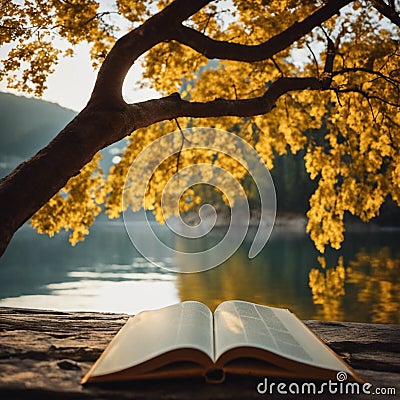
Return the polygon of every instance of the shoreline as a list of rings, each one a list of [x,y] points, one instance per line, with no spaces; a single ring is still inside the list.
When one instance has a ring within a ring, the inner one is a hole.
[[[306,227],[308,219],[307,219],[306,215],[292,212],[277,212],[273,225],[273,229],[282,229],[307,234]],[[374,222],[365,222],[354,220],[344,220],[345,232],[355,232],[366,233],[383,232],[400,231],[400,227],[396,226],[380,225]],[[189,226],[194,226],[200,223],[199,213],[193,211],[189,211],[183,215],[182,218]],[[220,227],[228,226],[230,222],[230,214],[225,212],[218,211],[215,226]],[[249,223],[247,224],[251,227],[258,227],[260,220],[260,214],[259,210],[251,210]],[[211,222],[210,219],[214,219],[212,214],[202,214],[202,222]],[[247,221],[243,216],[243,221],[240,220],[238,224],[242,222],[246,225]]]

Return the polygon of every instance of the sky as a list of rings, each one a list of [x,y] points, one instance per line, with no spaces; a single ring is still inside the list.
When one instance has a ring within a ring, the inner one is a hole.
[[[73,57],[61,58],[53,73],[48,78],[47,84],[48,88],[44,93],[41,99],[52,102],[76,111],[80,111],[86,104],[90,97],[95,81],[97,73],[92,69],[89,53],[89,47],[86,43],[81,43],[74,48],[75,53]],[[124,83],[123,94],[125,100],[130,103],[160,97],[156,91],[151,89],[140,89],[134,88],[134,83],[140,80],[142,70],[139,59],[130,70]],[[8,92],[20,95],[29,96],[14,90],[7,89],[6,82],[0,82],[0,92]],[[0,49],[0,58],[5,57],[8,53],[10,46],[2,46]]]

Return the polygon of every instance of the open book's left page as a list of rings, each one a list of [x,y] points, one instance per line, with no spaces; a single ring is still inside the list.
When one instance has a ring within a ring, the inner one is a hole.
[[[84,379],[84,383],[87,377],[103,376],[133,367],[170,351],[183,348],[190,348],[199,350],[206,354],[209,358],[213,360],[213,316],[209,309],[203,304],[199,302],[189,301],[170,306],[157,310],[144,311],[129,319],[125,325],[118,333]]]

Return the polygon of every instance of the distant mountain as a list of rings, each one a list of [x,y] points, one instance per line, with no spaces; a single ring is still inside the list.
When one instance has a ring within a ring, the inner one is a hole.
[[[18,96],[6,93],[0,93],[0,175],[4,175],[14,168],[22,161],[32,156],[49,142],[77,113],[56,104],[40,100]]]
[[[32,156],[39,150],[48,144],[75,116],[77,112],[62,107],[56,104],[41,100],[23,97],[0,92],[0,177],[5,176],[7,174],[19,164]],[[124,147],[123,143],[118,143],[109,147],[102,152],[103,156],[102,166],[106,172],[112,163],[112,158]]]

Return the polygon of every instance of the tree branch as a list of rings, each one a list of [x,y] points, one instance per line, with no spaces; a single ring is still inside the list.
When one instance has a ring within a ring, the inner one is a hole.
[[[113,104],[120,108],[123,105],[122,92],[122,86],[125,79],[126,75],[133,64],[140,56],[160,42],[171,39],[174,27],[178,25],[209,3],[212,0],[176,0],[161,11],[150,18],[139,27],[130,32],[119,39],[108,54],[99,71],[95,86],[92,94],[91,101],[95,102]]]
[[[174,93],[166,97],[159,99],[155,99],[129,105],[130,114],[135,122],[135,129],[142,128],[164,120],[182,117],[202,118],[226,116],[248,117],[266,114],[273,109],[277,100],[284,94],[295,91],[308,90],[334,90],[337,96],[340,93],[358,93],[369,100],[374,99],[395,107],[400,107],[400,104],[394,103],[374,95],[371,95],[355,86],[341,89],[329,86],[322,76],[320,80],[314,77],[304,77],[300,78],[288,77],[280,77],[270,86],[262,96],[248,99],[238,99],[234,100],[222,99],[216,99],[212,101],[204,102],[192,102],[184,100],[180,97],[179,93]]]
[[[297,22],[282,32],[265,42],[258,45],[244,45],[230,42],[215,40],[191,28],[181,25],[176,31],[173,38],[179,42],[190,47],[210,59],[214,58],[250,62],[265,60],[285,49],[308,33],[313,29],[339,12],[338,11],[353,0],[331,0],[308,17],[301,22]]]
[[[352,87],[341,89],[337,88],[334,90],[338,93],[358,93],[362,95],[363,97],[369,101],[370,99],[376,100],[393,107],[400,108],[400,104],[399,103],[395,103],[378,96],[369,94],[365,91],[356,86]]]
[[[284,94],[292,91],[309,90],[318,90],[322,89],[322,82],[315,77],[291,78],[280,77],[272,84],[262,96],[249,99],[230,100],[226,99],[218,99],[206,102],[192,102],[184,100],[180,97],[179,93],[174,93],[166,97],[133,104],[129,105],[132,117],[135,119],[135,128],[141,128],[168,119],[174,119],[180,117],[188,117],[199,118],[229,116],[248,117],[267,113],[273,109],[278,98]]]
[[[332,75],[334,76],[341,75],[348,73],[355,72],[353,73],[360,72],[369,74],[374,75],[385,80],[390,83],[396,86],[400,86],[400,81],[384,74],[378,71],[367,69],[369,68],[359,67],[350,67],[348,68],[344,68],[340,70],[336,71],[334,71]]]
[[[398,13],[397,13],[395,9],[388,5],[382,0],[371,0],[371,3],[375,9],[387,18],[394,24],[400,27],[400,17]]]
[[[317,78],[319,79],[320,76],[318,62],[314,52],[308,43],[305,43],[312,56],[315,66]]]
[[[322,77],[322,85],[324,89],[326,89],[330,87],[332,81],[333,73],[333,69],[335,54],[335,45],[331,38],[327,35],[326,34],[328,44],[327,45],[327,51],[325,63],[324,70]]]

